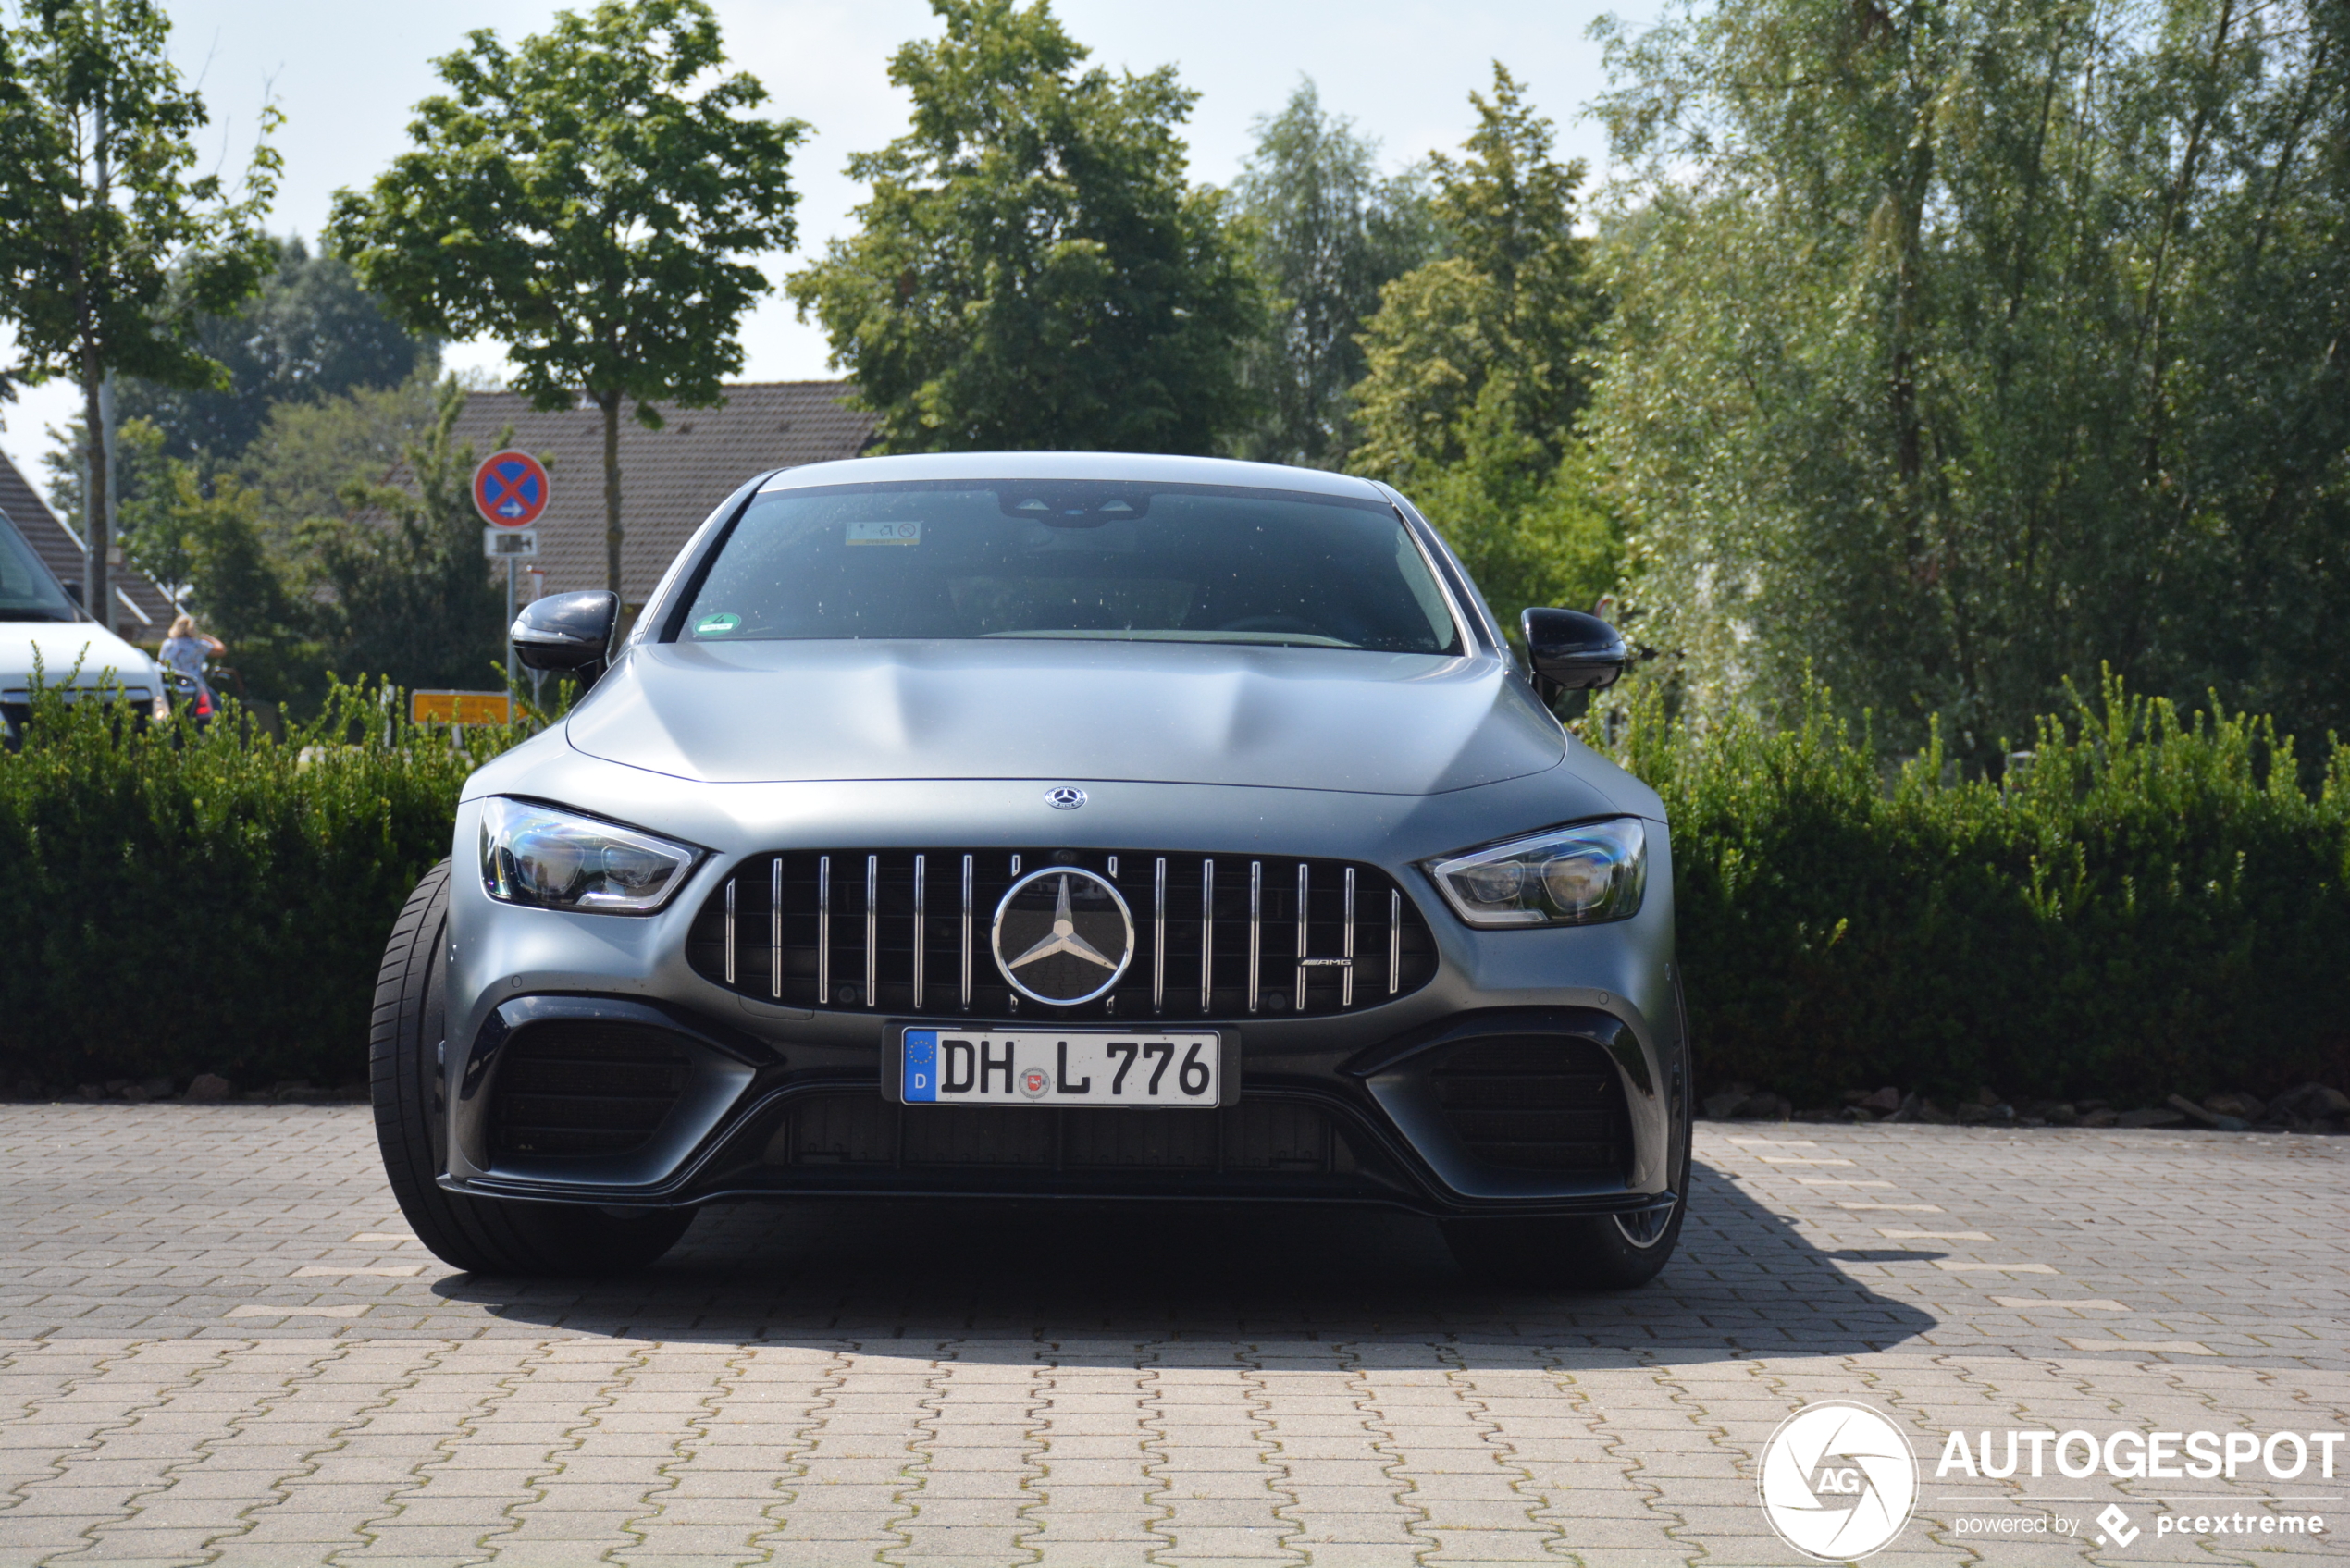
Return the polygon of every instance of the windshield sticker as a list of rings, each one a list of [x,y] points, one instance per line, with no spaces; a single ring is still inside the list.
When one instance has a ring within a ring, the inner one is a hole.
[[[918,520],[904,521],[851,521],[847,524],[846,543],[850,546],[873,545],[914,546],[920,543],[922,524]]]
[[[730,612],[719,612],[707,615],[698,623],[695,629],[699,636],[722,636],[732,632],[741,624],[741,617]]]

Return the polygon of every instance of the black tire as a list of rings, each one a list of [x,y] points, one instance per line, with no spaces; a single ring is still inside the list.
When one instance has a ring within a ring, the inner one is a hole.
[[[620,1217],[597,1206],[489,1200],[445,1191],[435,1180],[445,1167],[445,1122],[439,1059],[445,1036],[444,951],[447,936],[450,863],[445,860],[427,873],[406,903],[387,944],[375,996],[370,1040],[371,1093],[379,1147],[395,1199],[420,1241],[439,1258],[462,1270],[492,1275],[569,1276],[612,1274],[647,1266],[663,1254],[691,1225],[693,1209],[651,1211],[640,1217]]]
[[[1534,1288],[1581,1290],[1620,1290],[1644,1286],[1659,1273],[1674,1253],[1688,1207],[1690,1169],[1691,1117],[1687,1093],[1682,1095],[1677,1167],[1669,1185],[1677,1201],[1664,1214],[1636,1216],[1495,1216],[1446,1220],[1441,1228],[1450,1252],[1466,1272],[1480,1279]]]

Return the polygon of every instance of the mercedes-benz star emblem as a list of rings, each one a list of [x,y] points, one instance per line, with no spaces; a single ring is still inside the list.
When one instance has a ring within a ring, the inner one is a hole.
[[[1049,804],[1058,809],[1073,810],[1084,805],[1088,797],[1085,790],[1073,786],[1059,786],[1048,791],[1046,798]]]
[[[1113,884],[1088,870],[1054,866],[1036,870],[1016,881],[996,907],[991,943],[997,966],[1012,986],[1026,997],[1052,1006],[1073,1006],[1093,1000],[1111,990],[1132,962],[1135,932],[1128,905]]]

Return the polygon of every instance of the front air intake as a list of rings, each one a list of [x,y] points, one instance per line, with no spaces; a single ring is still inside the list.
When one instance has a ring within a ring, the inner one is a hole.
[[[526,1025],[506,1044],[497,1074],[490,1118],[492,1149],[498,1156],[614,1156],[632,1153],[646,1143],[677,1101],[686,1084],[689,1064],[686,1044],[668,1031],[641,1024],[591,1019],[555,1019]]]
[[[1062,1019],[1234,1019],[1355,1012],[1420,990],[1437,972],[1435,943],[1409,895],[1376,866],[1324,859],[1140,851],[847,849],[758,855],[741,863],[699,911],[690,932],[687,959],[700,975],[744,995],[788,1006],[909,1015],[1008,1017],[1028,1012]],[[1111,992],[1084,1002],[1051,1006],[1008,985],[990,946],[997,904],[1021,875],[1058,866],[1092,872],[1114,886],[1132,917],[1132,960]]]
[[[1536,1172],[1627,1172],[1632,1155],[1629,1123],[1620,1076],[1606,1049],[1579,1036],[1528,1034],[1470,1041],[1450,1048],[1429,1074],[1437,1097],[1453,1130],[1472,1157],[1495,1168]]]

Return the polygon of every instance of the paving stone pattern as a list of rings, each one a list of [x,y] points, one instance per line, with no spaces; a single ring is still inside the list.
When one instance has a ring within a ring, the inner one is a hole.
[[[2350,1514],[2344,1480],[2194,1482],[1936,1479],[1935,1463],[1950,1429],[2343,1430],[2350,1400],[2350,1140],[2187,1132],[1707,1124],[1683,1252],[1649,1290],[1604,1298],[1489,1291],[1461,1279],[1427,1223],[1354,1210],[835,1204],[710,1213],[659,1268],[626,1282],[519,1285],[451,1273],[413,1241],[381,1179],[363,1107],[0,1105],[0,1563],[1122,1564],[1793,1564],[1755,1501],[1757,1455],[1785,1416],[1818,1398],[1863,1400],[1910,1429],[1923,1474],[1916,1518],[1874,1562],[2343,1562],[2342,1539],[2157,1536],[2164,1509]],[[2117,1501],[2144,1534],[2100,1546],[2092,1516]],[[1985,1520],[2063,1523],[2074,1534],[1983,1538]]]

